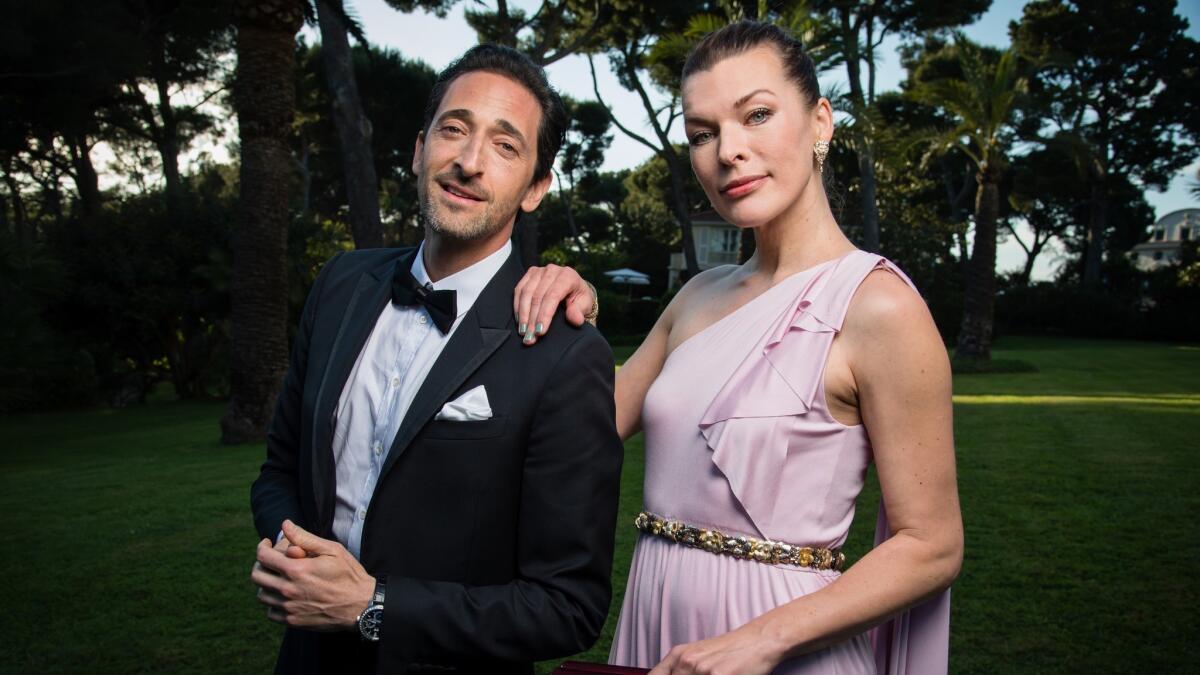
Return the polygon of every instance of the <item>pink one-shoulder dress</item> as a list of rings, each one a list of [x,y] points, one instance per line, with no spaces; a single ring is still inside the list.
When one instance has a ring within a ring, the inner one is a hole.
[[[646,450],[644,506],[650,512],[691,525],[805,546],[840,548],[846,540],[872,451],[865,428],[836,422],[826,405],[823,376],[828,355],[855,291],[870,272],[883,267],[912,284],[889,260],[856,250],[793,275],[674,348],[647,394],[643,410]],[[637,542],[610,658],[611,663],[652,668],[673,646],[723,634],[772,609],[831,584],[840,573],[735,559],[643,534]],[[874,629],[832,647],[785,662],[774,671],[778,674],[819,673],[944,673],[947,669],[949,626],[948,590]],[[887,537],[886,515],[880,512],[876,543]]]

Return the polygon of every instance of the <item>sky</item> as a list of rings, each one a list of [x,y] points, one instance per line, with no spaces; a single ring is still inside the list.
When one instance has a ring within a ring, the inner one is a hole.
[[[394,10],[382,0],[346,0],[353,12],[359,17],[369,42],[376,46],[396,49],[406,57],[420,59],[439,71],[477,41],[476,36],[463,17],[464,2],[457,3],[444,19],[422,12],[406,14]],[[600,93],[617,118],[634,131],[649,137],[654,136],[637,96],[621,88],[604,59],[595,62]],[[1019,18],[1024,2],[1017,0],[995,0],[989,10],[974,24],[963,29],[969,38],[984,45],[1008,46],[1008,23]],[[551,84],[565,94],[578,99],[595,99],[587,59],[572,55],[546,68]],[[1200,206],[1187,187],[1200,167],[1199,160],[1179,174],[1165,192],[1147,191],[1146,198],[1159,217],[1178,209]],[[612,170],[634,167],[647,159],[653,151],[614,129],[614,139],[601,169]],[[877,92],[897,89],[905,74],[897,55],[898,40],[890,38],[880,47],[877,74]],[[1016,242],[1004,240],[998,248],[998,272],[1006,272],[1023,265],[1025,255]],[[1182,0],[1176,10],[1189,20],[1188,36],[1200,40],[1200,0]],[[1051,250],[1040,255],[1033,278],[1048,278],[1062,260],[1061,251]],[[847,89],[840,69],[822,77],[821,87]],[[516,0],[509,5],[532,9],[541,3],[532,0]],[[671,133],[673,141],[683,142],[682,125],[677,123]],[[303,30],[309,42],[319,42],[319,36],[312,27]]]

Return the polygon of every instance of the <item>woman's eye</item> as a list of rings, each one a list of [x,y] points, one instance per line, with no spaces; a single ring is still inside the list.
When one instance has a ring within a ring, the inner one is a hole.
[[[711,139],[712,134],[709,132],[698,132],[690,136],[689,140],[692,145],[699,145]]]
[[[766,121],[771,116],[771,112],[767,109],[763,108],[759,108],[751,112],[747,117],[747,121],[752,124],[760,124]]]

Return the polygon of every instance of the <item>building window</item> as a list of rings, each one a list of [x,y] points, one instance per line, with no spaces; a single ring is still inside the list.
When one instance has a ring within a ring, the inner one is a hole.
[[[1180,229],[1180,240],[1185,241],[1190,239],[1191,228],[1183,225]]]
[[[1153,260],[1158,261],[1162,260],[1163,256],[1163,252],[1161,251],[1155,251],[1153,255]]]
[[[1154,241],[1162,241],[1164,237],[1164,230],[1160,228],[1155,230],[1154,237]]]
[[[722,252],[731,253],[736,253],[739,242],[739,231],[726,229],[721,232],[721,238],[719,248]]]

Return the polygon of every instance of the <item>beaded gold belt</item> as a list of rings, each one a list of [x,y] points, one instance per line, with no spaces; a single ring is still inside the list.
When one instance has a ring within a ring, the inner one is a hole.
[[[726,535],[718,530],[698,528],[675,520],[668,520],[647,511],[641,511],[635,519],[635,527],[643,532],[664,538],[687,546],[733,557],[771,564],[789,564],[821,570],[842,570],[845,564],[845,555],[838,549],[803,547],[770,540],[761,540],[751,537]]]

